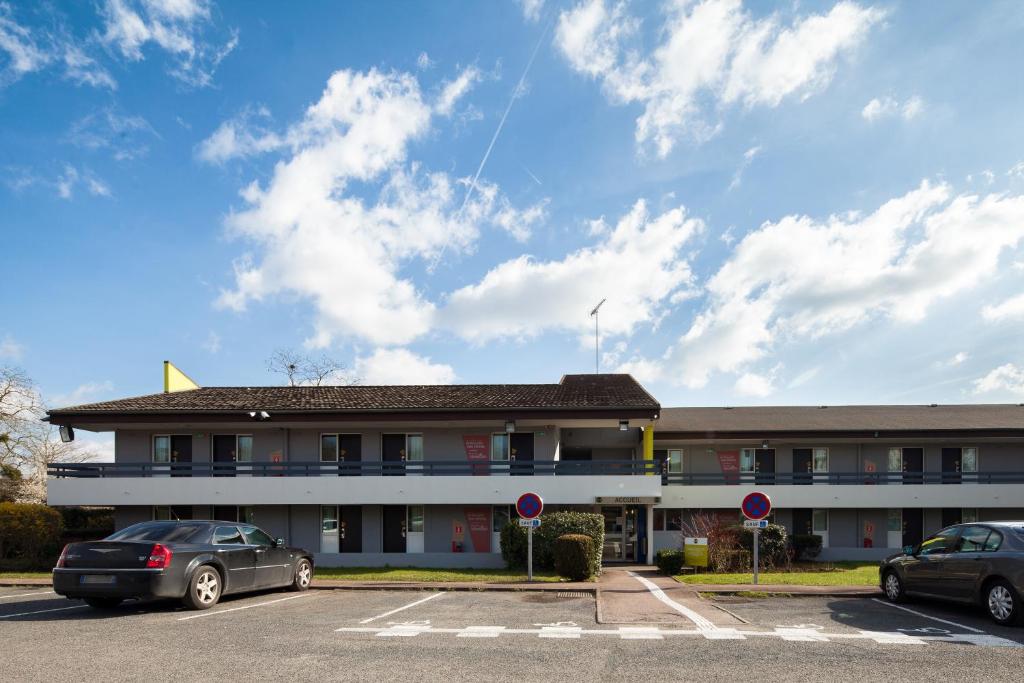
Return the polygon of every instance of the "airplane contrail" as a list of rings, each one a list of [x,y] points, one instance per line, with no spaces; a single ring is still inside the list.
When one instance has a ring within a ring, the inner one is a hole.
[[[512,92],[511,97],[478,167],[471,181],[463,202],[456,216],[457,221],[461,220],[463,213],[477,186],[478,180],[486,164],[507,119],[514,103],[520,96],[527,76],[550,27],[553,22],[548,22],[533,50],[529,60],[521,76]],[[445,252],[447,245],[446,240],[428,270],[434,270]]]

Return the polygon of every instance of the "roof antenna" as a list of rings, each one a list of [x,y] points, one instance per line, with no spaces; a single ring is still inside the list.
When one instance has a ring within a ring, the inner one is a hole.
[[[590,313],[590,316],[595,318],[595,374],[599,374],[599,343],[600,339],[599,332],[599,310],[606,301],[604,297],[593,309]]]

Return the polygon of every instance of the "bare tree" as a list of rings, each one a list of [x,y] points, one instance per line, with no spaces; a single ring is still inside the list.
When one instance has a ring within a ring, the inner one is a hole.
[[[43,402],[37,389],[28,376],[18,369],[0,366],[0,463],[5,471],[5,478],[13,480],[11,468],[16,468],[21,475],[17,489],[19,498],[27,502],[45,502],[47,468],[50,464],[60,462],[82,462],[94,458],[96,454],[80,443],[63,443],[52,426],[44,422],[45,410]]]
[[[267,361],[267,371],[286,377],[288,386],[354,385],[359,383],[359,378],[350,374],[345,364],[324,354],[319,356],[313,356],[290,349],[281,348],[274,351]]]

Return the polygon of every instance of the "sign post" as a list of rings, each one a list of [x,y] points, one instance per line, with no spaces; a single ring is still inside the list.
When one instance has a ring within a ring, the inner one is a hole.
[[[771,510],[771,502],[768,496],[762,492],[755,491],[745,496],[741,504],[741,511],[748,521],[744,522],[744,527],[753,527],[753,584],[757,586],[759,577],[759,537],[760,529],[767,527],[767,518]]]
[[[525,492],[516,500],[516,510],[520,518],[520,526],[527,526],[528,545],[527,549],[528,571],[528,581],[532,583],[533,577],[533,529],[541,524],[539,517],[543,510],[543,501],[537,493]]]

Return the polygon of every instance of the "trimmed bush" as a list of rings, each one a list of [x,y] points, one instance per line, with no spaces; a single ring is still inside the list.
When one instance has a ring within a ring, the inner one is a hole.
[[[593,553],[593,541],[589,536],[582,534],[566,534],[557,538],[554,545],[554,564],[556,572],[563,577],[575,581],[585,581],[594,576],[594,568],[592,563]]]
[[[684,565],[684,551],[676,549],[663,549],[656,552],[655,557],[655,563],[661,573],[667,575],[672,576],[680,574]]]
[[[542,525],[534,531],[534,568],[554,569],[554,547],[556,538],[568,534],[581,534],[590,537],[593,543],[591,554],[591,576],[597,576],[601,570],[601,556],[604,539],[604,518],[599,514],[565,511],[541,515]],[[527,559],[527,536],[526,529],[518,526],[517,520],[511,520],[501,532],[501,549],[503,558],[508,566],[525,568]]]
[[[716,573],[730,573],[751,571],[752,563],[751,553],[744,549],[721,549],[715,555],[711,567]]]
[[[795,560],[812,560],[818,556],[821,552],[823,539],[820,535],[810,534],[796,534],[791,537],[791,542],[793,549],[793,555]]]
[[[59,552],[63,523],[60,513],[46,505],[34,504],[0,503],[0,560],[10,560],[15,559],[38,564],[44,557],[55,556]]]
[[[759,555],[759,563],[762,568],[772,568],[778,566],[784,566],[788,560],[788,542],[786,528],[777,524],[770,524],[765,528],[760,530]],[[753,545],[753,529],[741,528],[740,533],[740,546],[752,555]]]

